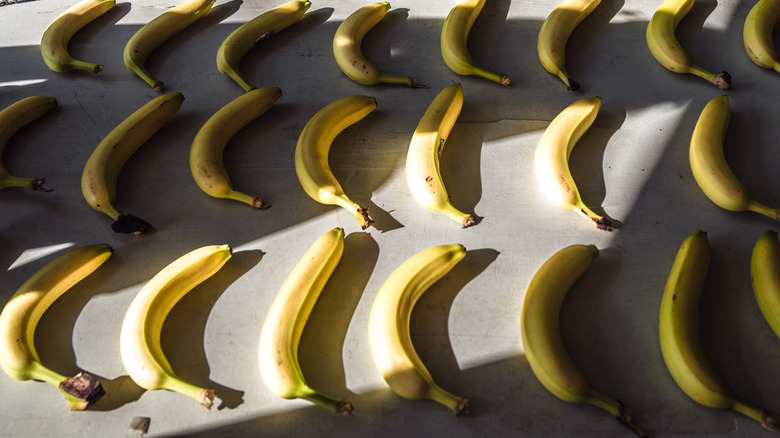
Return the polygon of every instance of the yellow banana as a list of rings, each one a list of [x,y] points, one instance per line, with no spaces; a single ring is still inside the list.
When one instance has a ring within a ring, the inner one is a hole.
[[[542,24],[537,41],[537,52],[542,65],[547,71],[559,77],[566,85],[569,91],[575,91],[580,88],[580,84],[570,78],[565,66],[566,44],[571,34],[578,25],[600,4],[601,0],[563,0],[550,14]]]
[[[443,214],[459,223],[464,228],[475,224],[474,218],[469,214],[460,211],[453,206],[445,187],[440,173],[439,158],[442,152],[445,142],[459,115],[463,104],[463,92],[461,84],[454,84],[443,89],[432,102],[423,115],[415,130],[407,153],[406,168],[407,181],[411,192],[417,201],[429,210]]]
[[[244,56],[261,42],[300,20],[312,3],[308,0],[293,0],[271,9],[250,20],[237,28],[223,40],[217,52],[216,63],[219,71],[231,78],[246,91],[250,91],[256,88],[240,72],[239,65]]]
[[[599,254],[599,250],[593,245],[574,244],[563,248],[548,259],[537,271],[530,282],[523,300],[521,311],[521,334],[524,353],[532,370],[541,383],[554,395],[564,401],[576,403],[587,403],[605,410],[634,431],[640,436],[644,436],[643,432],[633,424],[622,403],[604,395],[592,387],[568,354],[562,341],[559,321],[560,309],[565,297],[572,286],[584,273]]]
[[[695,0],[664,0],[650,20],[646,29],[646,40],[651,53],[660,64],[669,70],[678,73],[689,73],[700,77],[716,85],[721,89],[728,89],[731,84],[731,76],[725,71],[716,74],[706,70],[695,64],[676,38],[675,31],[679,23],[691,9]]]
[[[161,14],[140,28],[130,39],[124,48],[123,57],[125,65],[128,69],[136,74],[158,92],[163,92],[164,83],[153,77],[145,67],[146,60],[160,45],[205,15],[211,8],[215,0],[185,0],[177,5]]]
[[[774,42],[773,33],[775,26],[780,18],[780,0],[759,0],[751,9],[745,20],[743,28],[743,40],[746,51],[752,61],[762,68],[772,69],[780,73],[780,63]]]
[[[46,382],[57,387],[62,391],[71,410],[85,410],[99,399],[104,393],[102,386],[88,374],[83,372],[72,378],[68,378],[48,368],[41,362],[35,346],[34,337],[38,323],[45,312],[57,299],[103,264],[112,253],[112,248],[104,244],[79,247],[60,255],[33,274],[13,295],[0,313],[0,367],[12,378],[23,381],[34,380]]]
[[[755,244],[751,259],[751,283],[757,303],[765,319],[778,337],[780,337],[780,242],[778,242],[778,233],[773,230],[767,230],[760,237]]]
[[[333,50],[336,61],[339,67],[349,78],[358,83],[366,85],[374,85],[380,83],[384,83],[405,85],[414,88],[428,88],[410,77],[389,75],[382,72],[362,54],[361,47],[362,40],[366,33],[382,20],[391,7],[388,1],[369,3],[359,8],[343,21],[337,29],[333,41]]]
[[[282,95],[282,91],[277,87],[250,90],[221,108],[201,127],[194,140],[190,152],[190,166],[191,172],[198,186],[207,194],[213,197],[232,199],[248,204],[254,208],[263,209],[268,207],[259,196],[246,194],[235,190],[231,183],[223,162],[223,152],[226,145],[237,132],[268,110],[273,103]]]
[[[452,8],[445,20],[442,29],[440,43],[443,58],[448,67],[458,75],[473,75],[480,76],[504,85],[510,85],[510,79],[507,75],[498,73],[481,66],[475,60],[470,53],[467,46],[468,36],[475,21],[484,6],[485,0],[459,0],[457,4]]]
[[[353,213],[362,229],[366,229],[374,223],[368,212],[368,207],[362,207],[348,198],[331,171],[328,162],[328,156],[331,145],[336,136],[349,126],[361,120],[378,106],[375,97],[353,95],[335,100],[316,113],[304,127],[299,137],[295,153],[295,167],[298,178],[306,193],[317,202],[328,205],[337,205]]]
[[[113,219],[112,229],[119,233],[141,234],[149,229],[150,225],[141,219],[130,214],[123,214],[115,205],[117,176],[127,160],[134,152],[177,113],[184,99],[180,91],[160,96],[148,102],[119,124],[98,144],[85,165],[82,175],[81,188],[86,201],[94,209],[104,213]]]
[[[720,207],[730,211],[751,211],[765,215],[777,221],[780,220],[780,209],[772,208],[758,202],[751,197],[746,187],[740,182],[727,163],[724,153],[724,141],[730,117],[729,101],[727,95],[721,95],[714,98],[704,107],[694,129],[690,143],[689,154],[690,163],[695,180],[709,199]]]
[[[534,159],[534,169],[538,185],[548,200],[558,207],[575,211],[594,223],[598,229],[609,231],[613,230],[611,221],[595,213],[584,204],[569,169],[569,157],[574,147],[583,134],[589,129],[596,117],[601,105],[601,98],[596,96],[576,100],[555,117],[545,130],[538,144]]]
[[[392,390],[400,396],[409,399],[429,399],[440,403],[450,409],[457,415],[468,412],[468,403],[467,399],[453,395],[438,386],[415,351],[410,335],[410,315],[415,304],[423,293],[431,286],[450,271],[466,254],[465,248],[460,244],[446,244],[428,248],[411,257],[398,267],[387,279],[375,297],[369,316],[368,327],[369,342],[374,361],[380,373]]]
[[[19,100],[0,111],[0,157],[11,137],[22,128],[58,106],[56,98],[45,96],[32,96]],[[20,187],[43,191],[52,191],[44,187],[45,178],[30,178],[14,176],[6,169],[0,158],[0,188]]]
[[[766,411],[740,399],[717,374],[708,361],[700,344],[699,329],[699,304],[710,260],[710,246],[706,232],[697,229],[689,235],[682,244],[675,259],[663,293],[659,319],[659,339],[663,358],[672,377],[685,394],[695,401],[707,407],[722,409],[732,409],[758,421],[768,430],[776,430],[773,419],[767,415]]]
[[[130,378],[141,387],[148,390],[166,389],[191,397],[207,408],[211,409],[215,396],[213,389],[205,389],[184,381],[175,374],[161,348],[160,335],[166,317],[177,302],[193,288],[215,274],[232,257],[232,251],[229,245],[211,245],[196,249],[182,256],[167,266],[152,278],[138,293],[131,303],[125,315],[120,332],[120,353],[125,368]]]
[[[43,34],[40,45],[41,53],[45,64],[52,70],[56,72],[64,72],[77,69],[95,73],[101,72],[103,68],[102,64],[90,63],[74,59],[68,51],[68,44],[73,35],[89,23],[93,21],[115,6],[115,0],[84,0],[67,9],[52,22],[48,25]]]
[[[298,360],[298,347],[301,336],[309,316],[322,290],[341,259],[344,246],[344,231],[340,228],[334,228],[317,239],[296,265],[282,286],[271,306],[262,328],[259,344],[259,360],[261,375],[268,388],[278,396],[286,399],[301,398],[338,413],[348,414],[353,410],[350,402],[337,400],[320,393],[308,386],[302,373]]]

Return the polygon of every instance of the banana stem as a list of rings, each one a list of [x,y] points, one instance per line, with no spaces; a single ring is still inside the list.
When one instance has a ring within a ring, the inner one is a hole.
[[[307,400],[319,406],[337,413],[345,415],[350,415],[353,409],[353,407],[351,403],[347,401],[337,400],[315,391],[306,385],[299,397],[300,398]]]
[[[721,89],[729,89],[731,84],[731,76],[727,72],[723,71],[716,74],[706,70],[698,66],[695,65],[690,67],[689,71],[693,74],[702,78],[703,78],[716,85]]]
[[[494,71],[483,68],[480,67],[476,69],[474,74],[476,74],[505,86],[510,85],[510,79],[508,75],[498,73]]]
[[[413,88],[423,88],[427,89],[429,86],[417,82],[414,78],[410,77],[406,77],[389,75],[380,75],[379,82],[383,83],[404,85]]]
[[[202,388],[184,381],[176,377],[168,377],[162,386],[162,388],[188,396],[198,401],[203,406],[211,410],[215,397],[215,394],[213,389]]]
[[[762,204],[756,201],[751,201],[748,207],[748,210],[767,216],[771,218],[776,221],[780,222],[780,209],[776,209]]]
[[[73,69],[76,69],[94,73],[100,73],[103,69],[103,65],[76,60],[72,60],[67,65]]]
[[[458,397],[446,391],[435,385],[432,386],[429,396],[430,399],[439,403],[451,409],[455,414],[457,416],[468,413],[468,400],[464,398]]]
[[[774,418],[770,417],[765,410],[757,407],[745,402],[739,401],[735,401],[732,409],[749,417],[757,421],[766,429],[773,432],[779,431]]]
[[[606,231],[614,231],[611,221],[597,214],[588,208],[583,206],[577,212],[593,222],[598,229]]]
[[[45,192],[50,192],[54,190],[44,187],[45,182],[45,178],[28,178],[5,175],[0,182],[0,189],[14,187],[30,188],[33,190],[37,190]]]
[[[233,191],[227,196],[231,199],[239,201],[247,204],[256,209],[264,210],[271,206],[263,202],[260,196],[256,195],[250,195],[237,191]]]
[[[599,393],[595,393],[594,395],[587,399],[587,402],[593,405],[605,410],[618,419],[621,423],[635,432],[639,437],[643,438],[646,436],[640,428],[632,422],[632,419],[625,409],[623,403],[617,400],[609,398]]]

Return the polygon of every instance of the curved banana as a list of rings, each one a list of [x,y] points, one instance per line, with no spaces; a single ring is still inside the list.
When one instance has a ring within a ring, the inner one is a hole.
[[[362,54],[361,47],[362,40],[366,33],[382,20],[391,6],[388,1],[366,4],[355,11],[340,24],[336,31],[333,41],[333,50],[336,62],[345,75],[357,83],[368,85],[384,83],[405,85],[414,88],[428,88],[410,77],[389,75],[382,72]]]
[[[131,214],[123,214],[115,205],[117,178],[124,164],[134,152],[177,113],[184,99],[180,91],[160,96],[148,102],[114,128],[97,146],[89,158],[82,173],[81,188],[85,199],[92,208],[104,213],[113,219],[112,229],[116,232],[138,234],[148,231],[150,225],[141,219]]]
[[[307,385],[298,361],[298,345],[306,323],[322,290],[341,259],[344,246],[344,231],[340,228],[334,228],[317,239],[293,269],[279,291],[270,308],[262,328],[259,344],[259,364],[262,377],[268,388],[280,397],[287,399],[301,398],[338,413],[348,414],[353,410],[350,402],[336,400],[316,391]]]
[[[445,20],[442,29],[440,43],[443,58],[448,67],[458,75],[473,75],[480,76],[507,86],[510,84],[510,79],[507,75],[498,73],[483,67],[476,62],[468,50],[467,42],[470,31],[476,19],[484,6],[485,0],[459,0],[457,4],[452,8]]]
[[[523,300],[521,311],[521,334],[524,353],[532,370],[541,383],[555,396],[567,402],[591,404],[605,410],[634,431],[640,436],[644,436],[643,432],[632,423],[621,402],[608,397],[592,387],[568,354],[561,338],[559,318],[561,306],[566,295],[572,286],[590,266],[592,262],[599,254],[599,250],[593,245],[574,244],[563,248],[548,259],[537,271],[530,282]]]
[[[757,303],[765,319],[778,337],[780,337],[780,242],[778,242],[778,233],[773,230],[766,230],[757,241],[752,252],[750,269],[751,273],[751,283]]]
[[[463,92],[461,84],[454,84],[443,89],[432,102],[421,118],[411,140],[407,155],[406,166],[407,181],[411,192],[417,201],[429,210],[441,213],[461,224],[464,229],[476,223],[472,215],[460,211],[453,206],[445,187],[440,173],[439,159],[446,140],[460,113],[463,103]]]
[[[68,378],[48,368],[41,362],[35,346],[34,338],[36,327],[45,311],[62,295],[93,272],[107,260],[112,253],[112,248],[106,244],[78,247],[60,255],[33,274],[13,295],[0,313],[0,368],[11,377],[21,381],[34,380],[46,382],[57,387],[62,391],[71,410],[85,410],[105,394],[101,385],[88,374],[83,372],[72,378]]]
[[[534,159],[534,167],[536,179],[539,187],[547,198],[558,207],[575,211],[594,223],[598,229],[609,231],[613,230],[611,221],[595,213],[584,204],[569,169],[569,157],[574,147],[583,134],[589,129],[596,117],[601,105],[601,98],[596,96],[576,100],[555,117],[547,127],[538,144]]]
[[[230,245],[210,245],[193,250],[174,261],[153,277],[138,293],[131,303],[125,315],[120,332],[120,353],[125,368],[130,378],[141,387],[148,390],[166,389],[191,397],[207,408],[211,409],[215,396],[213,389],[201,388],[184,381],[175,374],[161,348],[160,335],[166,317],[177,302],[193,288],[215,274],[233,256]]]
[[[465,248],[460,244],[446,244],[431,247],[416,254],[399,266],[387,279],[375,297],[369,316],[368,333],[371,351],[376,365],[381,375],[395,393],[407,399],[429,399],[440,403],[450,409],[457,415],[469,412],[467,399],[455,396],[444,390],[437,385],[417,354],[411,341],[410,330],[410,318],[414,305],[426,290],[451,270],[466,254]]]
[[[780,59],[778,56],[773,37],[773,31],[780,17],[780,0],[759,0],[751,9],[745,20],[743,28],[743,40],[746,51],[751,60],[760,67],[768,69],[772,69],[780,73]]]
[[[537,52],[542,65],[547,71],[559,77],[566,85],[569,91],[575,91],[580,88],[580,84],[570,78],[565,66],[566,44],[571,34],[578,25],[600,4],[601,0],[563,0],[550,14],[542,24],[537,41]]]
[[[30,178],[14,176],[7,170],[1,160],[2,154],[10,138],[22,128],[58,106],[58,102],[54,97],[42,96],[32,96],[19,100],[0,111],[0,189],[12,187],[20,187],[43,191],[52,191],[44,187],[45,178]]]
[[[659,319],[659,337],[662,355],[668,369],[674,380],[684,393],[697,402],[708,407],[722,409],[732,409],[758,421],[767,429],[776,431],[775,422],[766,411],[740,399],[721,379],[708,361],[700,344],[699,331],[699,304],[710,260],[710,246],[706,232],[696,230],[689,235],[682,244],[675,259],[663,293]]]
[[[123,59],[126,67],[136,74],[158,92],[163,92],[164,83],[156,79],[146,70],[145,63],[148,57],[161,45],[169,39],[205,15],[211,8],[215,0],[186,0],[169,9],[140,28],[130,39],[124,48]]]
[[[250,91],[256,88],[240,73],[239,66],[244,56],[261,42],[300,20],[311,5],[310,0],[293,0],[271,9],[261,14],[238,27],[225,38],[219,47],[216,58],[217,70],[231,78],[246,91]]]
[[[190,152],[190,169],[197,185],[207,194],[213,197],[232,199],[248,204],[254,208],[264,209],[268,207],[259,196],[246,194],[235,190],[231,183],[223,162],[223,152],[226,145],[238,131],[267,111],[274,102],[282,95],[282,91],[277,86],[249,91],[225,105],[209,118],[199,131],[193,141]]]
[[[695,64],[676,38],[675,31],[679,23],[690,10],[695,0],[665,0],[655,12],[648,24],[646,31],[646,40],[651,53],[660,64],[669,70],[678,73],[690,73],[700,77],[716,85],[721,89],[728,89],[731,84],[731,76],[725,71],[716,74],[706,70]]]
[[[361,207],[348,198],[331,171],[328,162],[328,154],[332,143],[336,136],[349,126],[361,120],[378,106],[375,97],[352,95],[337,100],[327,105],[315,114],[304,127],[299,137],[295,153],[295,167],[298,178],[306,193],[317,202],[328,205],[337,205],[353,213],[362,229],[366,229],[374,223],[368,212],[368,207]]]
[[[68,44],[73,35],[89,23],[93,21],[115,6],[115,0],[84,0],[69,8],[51,22],[44,32],[40,44],[41,54],[46,65],[55,72],[64,72],[77,69],[95,73],[102,71],[102,64],[90,63],[74,59],[68,51]]]
[[[780,222],[780,209],[772,208],[758,202],[751,197],[746,187],[740,182],[727,163],[723,150],[725,137],[730,117],[729,99],[725,94],[714,98],[704,107],[694,129],[690,143],[689,154],[690,163],[695,180],[709,199],[717,205],[727,210],[737,212],[749,210],[769,217]]]

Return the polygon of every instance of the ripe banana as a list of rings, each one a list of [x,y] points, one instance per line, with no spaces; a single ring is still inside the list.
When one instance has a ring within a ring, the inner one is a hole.
[[[570,78],[565,66],[566,44],[571,34],[578,25],[600,4],[601,0],[565,0],[554,9],[543,23],[540,30],[537,41],[537,52],[543,67],[549,72],[559,77],[566,85],[569,91],[575,91],[580,88],[580,84]]]
[[[596,117],[601,105],[601,97],[593,96],[575,101],[555,117],[544,132],[538,144],[534,159],[534,169],[538,185],[546,197],[558,207],[575,211],[594,223],[598,229],[609,231],[613,230],[611,221],[595,213],[584,204],[569,169],[569,157],[574,147],[583,134],[589,129]]]
[[[378,106],[375,97],[352,95],[337,100],[327,105],[315,114],[304,127],[299,137],[295,153],[295,167],[298,178],[306,193],[317,202],[328,205],[337,205],[353,213],[362,229],[366,229],[374,223],[368,212],[368,207],[361,207],[348,198],[333,174],[328,163],[329,150],[335,137],[347,127],[361,120]]]
[[[563,248],[548,259],[538,270],[530,282],[523,300],[521,311],[521,336],[525,355],[533,372],[542,384],[554,395],[564,401],[576,403],[588,403],[605,410],[634,431],[641,437],[643,433],[637,426],[633,424],[622,403],[606,396],[592,387],[580,370],[572,360],[565,348],[561,337],[559,319],[561,306],[566,295],[572,286],[590,266],[592,262],[599,254],[599,250],[593,245],[574,244]]]
[[[68,44],[73,35],[89,23],[93,21],[115,6],[115,0],[84,0],[67,9],[45,28],[40,44],[41,54],[46,65],[55,72],[64,72],[77,69],[95,73],[102,71],[103,65],[90,63],[74,59],[68,51]]]
[[[746,188],[737,178],[728,165],[723,151],[726,132],[729,123],[730,113],[729,101],[727,95],[721,95],[714,98],[704,107],[694,129],[690,143],[689,158],[694,178],[707,197],[717,205],[729,211],[751,211],[765,215],[780,222],[780,209],[772,208],[758,202],[751,197]]]
[[[248,204],[254,208],[262,209],[269,208],[258,195],[250,195],[237,191],[233,188],[223,162],[223,152],[226,145],[237,132],[268,110],[273,103],[282,95],[282,91],[277,86],[249,91],[225,105],[209,118],[196,135],[190,150],[190,166],[192,174],[198,186],[207,194],[213,197],[232,199]]]
[[[215,0],[185,0],[177,5],[158,16],[140,28],[128,41],[124,49],[123,57],[126,67],[144,80],[157,92],[162,92],[164,83],[156,79],[146,70],[145,63],[148,57],[161,45],[169,39],[205,15],[211,8]]]
[[[224,39],[218,50],[216,60],[218,70],[231,78],[246,91],[250,91],[256,88],[240,73],[239,66],[244,56],[261,42],[300,20],[312,3],[308,0],[293,0],[271,9],[263,13],[240,26]]]
[[[474,218],[469,214],[460,211],[453,206],[446,190],[440,173],[439,158],[442,152],[445,142],[459,115],[463,104],[463,92],[461,84],[454,84],[443,89],[432,102],[423,115],[413,135],[407,155],[406,168],[407,179],[410,190],[417,201],[431,211],[439,212],[461,224],[465,228],[475,224]]]
[[[660,64],[669,70],[678,73],[690,73],[700,77],[716,85],[721,89],[728,89],[731,84],[731,76],[725,71],[716,74],[706,70],[695,64],[676,38],[675,31],[679,23],[690,10],[695,0],[664,0],[650,20],[646,29],[646,40],[651,53]]]
[[[282,286],[271,306],[262,328],[259,343],[259,362],[261,375],[268,388],[278,396],[287,399],[302,398],[337,413],[348,414],[353,410],[350,402],[336,400],[312,389],[306,382],[298,361],[298,345],[306,323],[322,290],[341,259],[344,246],[344,231],[340,228],[334,228],[317,239],[296,265]]]
[[[134,152],[176,114],[184,99],[180,91],[160,96],[148,102],[114,128],[97,146],[88,160],[83,171],[81,183],[82,192],[87,202],[93,209],[103,212],[114,220],[112,228],[115,232],[138,234],[148,231],[150,225],[141,219],[131,214],[123,214],[115,205],[117,178],[124,164]]]
[[[45,311],[62,295],[93,272],[107,260],[112,253],[112,247],[102,244],[75,248],[57,257],[33,274],[13,295],[0,313],[0,366],[11,378],[22,381],[33,380],[46,382],[58,387],[62,391],[71,410],[85,410],[99,399],[104,393],[102,386],[88,374],[83,372],[72,378],[68,378],[48,368],[41,362],[35,346],[34,338],[36,327]]]
[[[442,28],[440,44],[443,58],[448,67],[458,75],[473,75],[480,76],[504,85],[510,85],[510,79],[507,75],[498,73],[483,67],[477,63],[468,50],[467,42],[470,31],[476,19],[484,6],[485,0],[459,0],[457,4],[452,8],[445,20]]]
[[[374,85],[380,83],[384,83],[405,85],[414,88],[428,88],[410,77],[389,75],[382,72],[362,54],[361,47],[362,40],[366,33],[382,20],[391,6],[388,1],[366,4],[355,11],[340,24],[333,39],[333,50],[336,61],[339,67],[349,78],[358,83],[366,85]]]
[[[58,106],[57,100],[53,97],[43,96],[32,96],[19,100],[0,111],[0,158],[11,137],[22,128]],[[42,191],[52,191],[44,187],[45,178],[30,178],[14,176],[7,170],[0,159],[0,183],[0,189],[11,187],[24,187]]]
[[[141,387],[148,390],[166,389],[191,397],[207,408],[211,409],[215,396],[213,389],[205,389],[184,381],[175,374],[161,348],[160,335],[166,317],[177,302],[193,288],[215,274],[233,256],[230,245],[211,245],[196,249],[175,260],[152,278],[138,293],[131,303],[125,315],[120,332],[120,353],[125,368],[130,378]]]
[[[732,409],[758,421],[767,429],[775,431],[774,419],[767,415],[766,411],[740,399],[716,373],[707,359],[700,343],[699,330],[699,304],[710,260],[710,245],[706,232],[695,230],[683,242],[675,259],[663,293],[659,319],[659,339],[663,358],[674,380],[684,393],[697,402],[708,407],[722,409]]]
[[[777,232],[773,230],[767,230],[760,237],[755,244],[751,259],[751,283],[757,303],[765,319],[776,334],[780,338],[780,245]]]
[[[772,69],[780,73],[780,61],[774,44],[773,33],[774,28],[780,18],[780,0],[759,0],[751,9],[745,20],[743,30],[743,39],[746,51],[752,61],[762,68]]]
[[[466,254],[465,248],[460,244],[446,244],[428,248],[411,257],[397,268],[387,279],[375,297],[369,316],[368,333],[371,352],[378,370],[393,391],[402,397],[409,399],[429,399],[440,403],[449,408],[457,415],[469,412],[467,399],[455,396],[444,390],[437,385],[417,354],[411,341],[410,330],[410,318],[414,305],[426,290],[451,270]]]

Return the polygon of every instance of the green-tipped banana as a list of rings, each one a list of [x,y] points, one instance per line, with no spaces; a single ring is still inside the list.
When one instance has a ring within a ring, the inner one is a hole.
[[[774,70],[780,74],[780,62],[774,42],[773,34],[777,23],[780,18],[780,0],[759,0],[751,9],[746,18],[743,27],[743,40],[746,51],[751,60],[760,67]]]
[[[115,0],[84,0],[69,8],[51,22],[44,32],[40,44],[41,54],[46,65],[55,72],[64,72],[76,69],[96,73],[100,72],[103,68],[102,64],[91,63],[74,59],[68,51],[68,44],[73,35],[89,23],[98,18],[115,6]]]
[[[548,259],[537,271],[528,286],[521,309],[521,334],[524,353],[536,377],[553,395],[567,402],[591,404],[605,410],[640,436],[644,436],[643,432],[634,424],[620,402],[606,396],[593,388],[571,358],[566,350],[561,337],[559,320],[560,310],[565,297],[572,286],[590,266],[592,262],[600,253],[594,245],[575,244],[563,248]]]
[[[750,278],[756,301],[765,319],[777,336],[780,337],[780,244],[777,231],[767,230],[760,236],[755,245],[752,253],[750,269]]]
[[[670,71],[678,73],[689,73],[700,77],[716,85],[721,89],[729,89],[731,84],[731,77],[727,72],[713,73],[695,64],[691,58],[676,38],[675,31],[679,23],[690,10],[695,0],[664,0],[650,20],[646,29],[646,41],[652,54],[659,63]]]
[[[699,323],[699,304],[710,260],[710,246],[706,232],[696,230],[685,239],[676,256],[663,293],[659,318],[659,339],[663,358],[672,377],[685,394],[695,401],[707,407],[734,410],[754,419],[767,429],[776,431],[775,422],[766,411],[740,399],[726,384],[715,371],[705,355],[700,342]]]
[[[293,0],[271,9],[261,14],[240,26],[225,38],[217,51],[216,62],[218,70],[231,78],[246,91],[250,91],[256,88],[240,71],[239,66],[243,57],[261,42],[288,27],[298,22],[303,16],[312,3],[308,0]]]
[[[33,380],[46,382],[57,387],[62,391],[71,410],[85,410],[105,394],[101,385],[88,374],[83,372],[72,378],[67,378],[42,364],[35,346],[34,338],[36,327],[45,311],[61,296],[103,264],[112,253],[111,247],[104,244],[79,247],[71,250],[59,256],[40,269],[23,284],[13,295],[0,313],[0,368],[13,379],[24,381]]]
[[[2,161],[2,154],[9,140],[16,132],[58,106],[57,100],[53,97],[43,96],[32,96],[19,100],[0,111],[0,189],[12,187],[20,187],[43,191],[51,191],[44,187],[45,178],[31,178],[12,175],[6,168]]]
[[[721,95],[714,98],[704,107],[694,129],[690,142],[689,155],[690,164],[694,178],[706,196],[717,205],[727,210],[736,212],[751,211],[767,216],[780,222],[780,209],[769,207],[753,199],[746,188],[729,167],[724,154],[724,142],[730,116],[729,98],[725,95]]]
[[[264,323],[260,337],[259,348],[259,360],[261,375],[268,388],[278,396],[287,399],[302,398],[337,413],[348,414],[352,411],[351,403],[334,399],[312,389],[306,382],[298,361],[298,347],[303,330],[321,292],[341,258],[344,246],[344,231],[340,228],[334,228],[317,239],[296,265],[282,286],[272,304]]]
[[[235,190],[232,185],[223,161],[224,148],[237,132],[268,110],[282,94],[282,90],[277,87],[250,90],[221,108],[207,120],[195,137],[190,150],[190,169],[196,184],[207,194],[216,198],[231,199],[248,204],[254,208],[263,209],[268,207],[258,195],[251,195]]]
[[[399,266],[387,279],[375,297],[369,316],[368,333],[371,351],[378,370],[393,391],[402,397],[409,399],[429,399],[442,404],[458,415],[468,412],[468,403],[467,399],[456,396],[444,390],[435,383],[431,375],[417,354],[411,341],[410,328],[410,318],[414,305],[426,290],[451,270],[466,254],[465,248],[460,244],[447,244],[431,247],[416,254]]]

